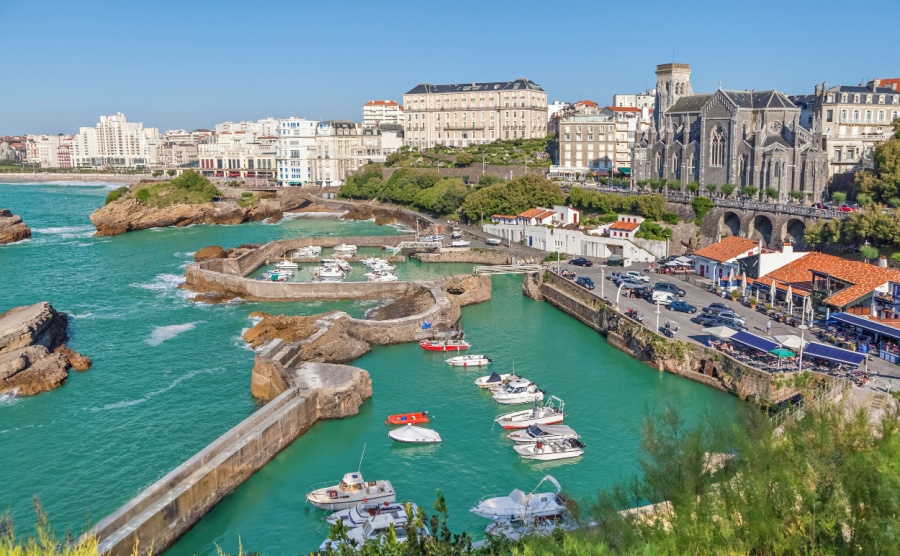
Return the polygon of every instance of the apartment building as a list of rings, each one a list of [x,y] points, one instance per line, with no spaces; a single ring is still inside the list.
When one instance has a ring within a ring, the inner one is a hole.
[[[363,129],[377,129],[381,124],[404,125],[403,107],[393,100],[371,100],[362,107]]]
[[[630,176],[631,166],[631,153],[634,147],[636,138],[649,127],[652,110],[645,108],[614,106],[603,107],[601,113],[610,117],[615,123],[615,164],[616,172]]]
[[[272,179],[276,177],[278,137],[274,135],[256,137],[240,131],[214,134],[198,145],[199,171],[207,177]]]
[[[616,165],[616,122],[611,116],[603,114],[576,114],[559,121],[559,141],[558,166],[551,167],[551,174],[569,177],[574,177],[578,175],[609,173]]]
[[[645,108],[652,111],[655,107],[655,103],[656,89],[649,89],[643,93],[631,94],[614,94],[612,104],[615,107],[624,107],[641,109]]]
[[[279,119],[271,117],[255,121],[225,122],[216,124],[214,132],[217,134],[242,132],[254,136],[277,136],[279,128]]]
[[[158,128],[144,128],[141,122],[129,122],[121,112],[110,116],[101,116],[95,127],[81,127],[78,134],[74,136],[71,152],[72,164],[76,167],[121,167],[125,168],[146,167],[156,162],[152,149],[153,144],[159,140]]]
[[[25,143],[26,153],[26,162],[30,164],[34,164],[44,168],[60,168],[69,167],[70,161],[67,153],[62,157],[67,165],[64,166],[60,160],[60,148],[70,146],[74,137],[61,135],[27,135]]]
[[[311,185],[315,183],[313,172],[314,161],[316,157],[316,133],[318,122],[294,117],[279,121],[276,157],[277,161],[277,181],[279,185]]]
[[[405,117],[405,143],[413,148],[425,148],[441,145],[461,147],[492,142],[500,139],[535,138],[544,137],[547,133],[547,93],[535,83],[527,79],[517,79],[513,81],[439,85],[419,84],[404,95],[403,102]]]
[[[313,174],[316,184],[326,186],[340,185],[361,166],[367,162],[366,149],[363,145],[363,132],[362,125],[354,122],[338,120],[318,122],[315,139],[316,155],[314,159],[314,170]]]

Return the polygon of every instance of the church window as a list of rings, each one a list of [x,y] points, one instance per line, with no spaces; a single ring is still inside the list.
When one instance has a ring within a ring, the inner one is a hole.
[[[673,175],[677,175],[679,171],[679,157],[677,153],[673,155],[672,160],[672,164],[671,168]]]
[[[725,135],[725,131],[721,124],[717,124],[710,137],[710,164],[713,166],[722,166],[724,159]]]
[[[660,153],[657,153],[655,157],[655,165],[657,169],[657,174],[661,177],[664,173],[664,168],[662,159]]]

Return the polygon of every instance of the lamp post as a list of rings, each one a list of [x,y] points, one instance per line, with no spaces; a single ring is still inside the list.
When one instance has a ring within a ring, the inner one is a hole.
[[[624,282],[622,282],[618,287],[616,297],[616,310],[619,311],[619,299],[622,287],[624,286]]]
[[[660,329],[659,323],[660,313],[660,304],[661,298],[657,297],[656,308],[656,332],[658,333]]]
[[[799,363],[798,372],[802,372],[802,365],[803,361],[802,359],[803,355],[804,339],[804,332],[808,329],[808,325],[802,324],[798,327],[801,333],[800,339],[801,337],[801,343],[799,355]]]
[[[605,273],[602,267],[600,267],[601,275],[601,298],[605,298],[604,292],[605,280]]]

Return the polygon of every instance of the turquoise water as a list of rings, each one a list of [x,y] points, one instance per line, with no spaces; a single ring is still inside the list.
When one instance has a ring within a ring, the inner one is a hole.
[[[304,235],[355,235],[395,233],[371,223],[316,219],[288,220],[275,225],[205,226],[132,233],[113,238],[94,238],[86,216],[103,201],[107,189],[98,186],[0,185],[0,204],[22,215],[36,233],[31,241],[0,248],[0,309],[45,299],[72,315],[70,346],[94,359],[94,367],[85,373],[73,373],[65,387],[36,397],[0,400],[0,466],[6,476],[0,486],[0,506],[8,506],[20,529],[33,522],[32,496],[39,496],[55,527],[79,530],[103,517],[251,413],[256,406],[248,390],[253,353],[238,339],[254,309],[307,315],[336,307],[360,315],[373,303],[259,303],[193,305],[176,286],[192,251],[209,244],[231,245]],[[691,415],[731,415],[736,402],[732,397],[689,381],[654,371],[608,346],[599,335],[546,304],[522,297],[520,277],[494,277],[494,296],[490,302],[463,309],[463,323],[475,352],[493,356],[495,371],[515,370],[567,402],[568,423],[580,433],[588,448],[582,459],[539,464],[520,461],[499,428],[492,429],[492,417],[515,408],[497,405],[471,382],[486,371],[450,369],[439,354],[425,353],[416,344],[378,348],[354,363],[371,372],[375,394],[356,417],[319,423],[221,503],[171,550],[171,554],[215,554],[215,543],[235,552],[240,537],[244,548],[272,555],[306,552],[317,547],[326,532],[319,513],[303,503],[307,485],[332,480],[357,467],[364,443],[367,447],[362,469],[368,480],[391,479],[400,495],[430,508],[437,488],[444,490],[451,513],[451,529],[479,533],[487,523],[466,511],[482,495],[507,493],[514,487],[530,490],[544,474],[552,473],[570,494],[581,498],[636,472],[641,419],[649,409],[674,400]],[[445,442],[436,446],[398,446],[389,440],[383,421],[389,413],[429,409]]]

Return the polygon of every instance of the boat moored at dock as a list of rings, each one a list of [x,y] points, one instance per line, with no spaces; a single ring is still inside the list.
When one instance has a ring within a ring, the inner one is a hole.
[[[364,501],[374,503],[395,502],[396,494],[390,481],[384,480],[366,482],[359,471],[345,474],[341,482],[335,485],[313,488],[306,496],[307,500],[315,507],[327,510],[341,510],[348,509]]]
[[[452,366],[459,367],[482,366],[489,365],[492,361],[492,359],[484,355],[470,354],[472,355],[465,355],[453,357],[445,360],[446,363]]]

